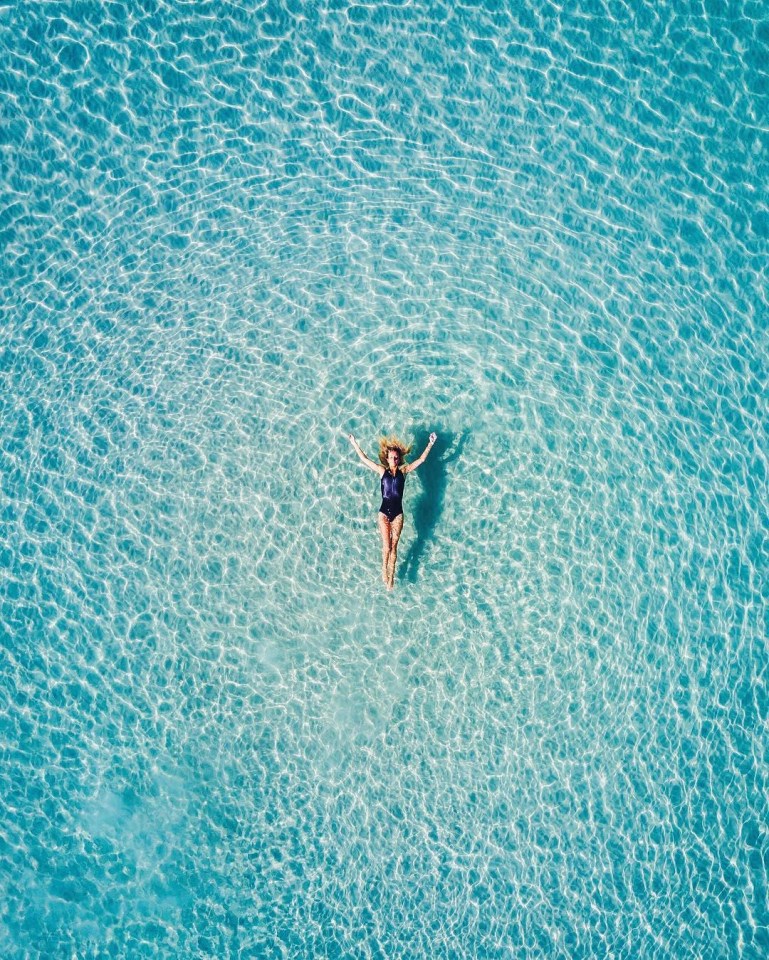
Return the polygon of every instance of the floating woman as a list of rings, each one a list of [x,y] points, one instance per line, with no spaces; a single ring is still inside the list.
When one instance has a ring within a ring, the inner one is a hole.
[[[379,463],[374,462],[365,455],[353,434],[349,434],[349,440],[362,462],[380,476],[382,500],[377,519],[383,547],[382,578],[388,589],[393,589],[398,542],[402,531],[404,519],[402,507],[402,499],[405,481],[405,475],[418,467],[424,462],[438,436],[433,432],[425,449],[419,458],[412,463],[406,463],[404,459],[412,449],[393,436],[381,438],[379,445]]]

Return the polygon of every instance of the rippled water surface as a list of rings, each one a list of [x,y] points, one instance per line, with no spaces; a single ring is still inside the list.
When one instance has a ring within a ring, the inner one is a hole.
[[[769,951],[768,565],[767,309],[769,234],[769,18],[761,2],[549,4],[143,2],[60,2],[0,6],[0,283],[3,306],[0,333],[0,951],[5,958],[273,957],[448,958],[764,958]],[[397,432],[420,452],[431,429],[440,437],[428,461],[406,481],[406,519],[394,592],[379,580],[378,481],[352,454],[350,430],[372,456],[381,432]]]

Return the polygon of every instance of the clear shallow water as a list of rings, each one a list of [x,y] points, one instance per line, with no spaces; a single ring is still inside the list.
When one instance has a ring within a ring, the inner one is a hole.
[[[150,3],[1,8],[2,184],[1,480],[0,943],[4,957],[761,957],[767,954],[767,268],[767,23],[761,4],[693,4],[676,12],[598,3],[571,13],[547,3],[492,13],[485,7]],[[376,477],[360,468],[345,438],[351,429],[371,454],[380,431],[395,430],[422,447],[431,428],[441,437],[429,461],[406,482],[407,517],[395,595],[380,589]]]

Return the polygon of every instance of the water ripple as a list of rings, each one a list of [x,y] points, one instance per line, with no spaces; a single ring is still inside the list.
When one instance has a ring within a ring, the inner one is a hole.
[[[2,249],[0,586],[0,744],[0,942],[5,956],[758,957],[766,953],[767,542],[767,136],[764,118],[766,25],[755,5],[716,4],[676,11],[599,2],[578,11],[547,3],[491,10],[481,4],[176,4],[144,0],[137,9],[100,3],[0,9]],[[395,595],[380,590],[376,478],[359,468],[345,437],[352,429],[370,454],[380,433],[399,432],[421,449],[434,428],[440,443],[408,485]]]

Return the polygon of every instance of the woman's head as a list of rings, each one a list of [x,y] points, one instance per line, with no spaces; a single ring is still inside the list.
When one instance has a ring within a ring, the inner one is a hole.
[[[403,464],[405,458],[411,450],[411,445],[407,446],[395,436],[389,436],[380,438],[379,445],[379,459],[381,464],[387,468],[393,469]]]

